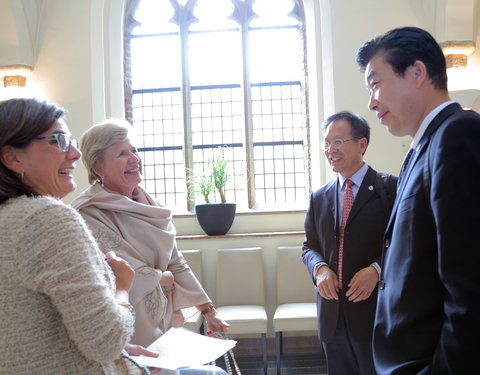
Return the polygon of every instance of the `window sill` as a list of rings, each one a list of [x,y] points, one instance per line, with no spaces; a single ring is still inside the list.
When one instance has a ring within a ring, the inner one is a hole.
[[[250,209],[249,211],[237,212],[233,224],[228,233],[224,238],[237,238],[245,235],[249,236],[258,234],[264,236],[264,234],[278,233],[282,235],[285,235],[281,233],[289,233],[304,232],[305,210],[293,211],[268,211],[256,212]],[[200,226],[194,213],[179,215],[174,215],[173,220],[177,233],[177,238],[181,238],[197,236],[193,238],[204,238],[198,236],[203,236],[209,238],[204,232]],[[234,235],[238,237],[228,237]]]
[[[285,214],[305,214],[307,209],[283,210],[282,209],[276,210],[263,210],[261,211],[252,209],[248,210],[242,210],[237,209],[236,216],[272,215]],[[173,218],[184,218],[195,217],[195,212],[185,212],[181,213],[173,213]]]
[[[217,239],[240,238],[266,237],[285,236],[303,236],[305,235],[304,231],[285,231],[283,232],[275,232],[253,233],[243,233],[220,235],[216,236],[200,235],[180,235],[175,238],[178,240],[187,240],[210,239]]]

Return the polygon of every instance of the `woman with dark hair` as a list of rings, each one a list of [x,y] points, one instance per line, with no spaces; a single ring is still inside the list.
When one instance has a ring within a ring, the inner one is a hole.
[[[0,374],[135,374],[144,371],[130,360],[123,349],[133,335],[134,311],[128,300],[128,295],[135,273],[127,262],[119,258],[112,252],[105,255],[100,251],[81,216],[59,200],[76,188],[72,173],[81,155],[63,119],[64,109],[33,99],[11,99],[0,103],[0,347]]]

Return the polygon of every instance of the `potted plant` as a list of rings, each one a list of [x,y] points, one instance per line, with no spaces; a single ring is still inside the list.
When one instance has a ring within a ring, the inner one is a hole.
[[[227,169],[227,161],[224,154],[225,147],[219,147],[207,163],[207,169],[200,175],[195,178],[195,192],[199,195],[203,196],[205,203],[195,205],[195,210],[197,219],[200,225],[207,235],[223,235],[227,233],[231,227],[235,216],[236,208],[236,203],[227,203],[224,189],[230,178]],[[210,202],[210,196],[216,189],[220,199],[220,203]]]

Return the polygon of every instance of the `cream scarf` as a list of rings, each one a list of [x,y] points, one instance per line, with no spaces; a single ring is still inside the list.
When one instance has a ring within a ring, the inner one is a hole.
[[[176,233],[172,221],[171,211],[158,203],[147,193],[139,187],[140,192],[146,199],[147,204],[140,203],[120,194],[110,191],[96,183],[72,202],[72,206],[77,209],[86,221],[103,252],[115,251],[117,255],[125,259],[137,271],[130,295],[130,302],[135,308],[136,313],[135,334],[131,343],[147,346],[172,326],[172,312],[211,301],[177,249],[175,237]],[[175,286],[173,293],[167,293],[159,285],[163,272],[168,270],[174,274]]]

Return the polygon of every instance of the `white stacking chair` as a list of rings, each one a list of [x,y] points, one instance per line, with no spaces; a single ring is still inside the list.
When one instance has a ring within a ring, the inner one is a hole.
[[[317,331],[317,312],[315,291],[314,286],[306,268],[301,259],[302,251],[301,246],[293,246],[289,247],[277,247],[276,275],[277,305],[273,319],[273,323],[275,334],[275,345],[277,374],[280,374],[280,362],[283,349],[283,332]]]
[[[202,254],[200,250],[182,250],[181,253],[185,259],[188,265],[192,270],[199,282],[203,285],[203,275]],[[182,309],[182,312],[185,318],[185,322],[183,326],[184,327],[198,333],[203,333],[203,325],[204,321],[203,317],[195,306],[188,308]]]
[[[266,339],[267,329],[267,316],[265,306],[264,267],[262,250],[259,246],[255,248],[242,248],[218,249],[218,256],[216,286],[216,308],[222,318],[228,322],[231,326],[228,331],[228,335],[233,337],[242,334],[260,334],[262,345],[264,373],[267,374],[268,365],[267,358],[267,343]]]

